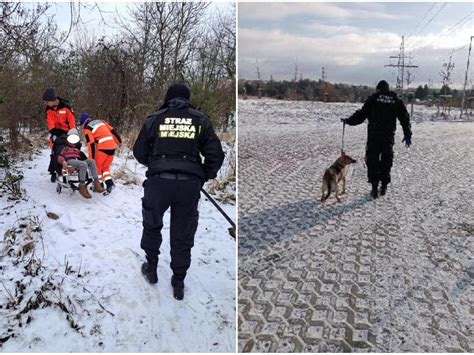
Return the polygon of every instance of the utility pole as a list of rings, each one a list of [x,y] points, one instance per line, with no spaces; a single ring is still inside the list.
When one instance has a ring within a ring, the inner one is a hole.
[[[395,59],[399,59],[398,60],[397,64],[388,64],[383,67],[394,67],[398,68],[398,71],[396,88],[401,92],[403,91],[405,71],[405,69],[410,68],[415,68],[419,67],[417,65],[405,64],[405,60],[410,58],[409,56],[405,55],[404,38],[404,36],[402,36],[402,42],[401,42],[399,54],[396,56],[390,56],[389,58]]]
[[[414,78],[414,76],[412,70],[408,69],[410,70],[407,70],[406,81],[407,89],[408,89],[410,84],[413,82]],[[411,58],[408,63],[409,67],[411,64]]]
[[[296,101],[298,101],[298,82],[297,84],[298,76],[298,72],[297,57],[295,60],[294,79],[294,96]]]
[[[327,78],[327,75],[325,67],[322,67],[321,74],[323,97],[323,101],[326,102],[328,101],[328,95],[326,82]]]
[[[465,75],[465,80],[463,89],[463,93],[461,107],[460,116],[460,120],[462,117],[462,116],[464,109],[466,92],[466,88],[468,79],[468,73],[470,61],[470,57],[472,45],[472,41],[474,37],[474,36],[471,36],[470,39],[470,43],[468,53],[467,65]]]
[[[257,80],[260,81],[261,79],[261,74],[260,72],[258,58],[256,61],[256,66]]]
[[[262,95],[261,80],[261,75],[259,67],[258,58],[256,62],[257,78],[257,94],[259,99],[261,99]]]

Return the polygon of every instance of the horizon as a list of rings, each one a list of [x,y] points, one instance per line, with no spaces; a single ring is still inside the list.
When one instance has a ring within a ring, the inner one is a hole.
[[[394,87],[396,83],[397,71],[383,65],[396,64],[397,59],[390,56],[398,56],[402,38],[405,37],[405,56],[412,56],[411,63],[420,67],[412,70],[413,81],[409,86],[427,85],[433,87],[442,85],[439,73],[451,55],[454,66],[450,88],[463,88],[469,43],[472,32],[473,8],[471,3],[323,3],[239,3],[239,78],[257,79],[257,65],[262,78],[287,79],[294,78],[296,65],[298,77],[319,79],[324,66],[328,81],[373,86],[383,77]],[[472,65],[469,74],[468,88],[473,84]]]
[[[375,88],[377,84],[372,85],[349,83],[337,82],[333,82],[326,80],[326,82],[332,85],[342,85],[360,87]],[[440,90],[442,87],[442,85],[438,86],[430,86],[426,83],[427,84],[420,84],[416,86],[404,87],[403,91],[412,90],[416,90],[420,86],[424,87],[426,85],[428,86],[429,90]],[[244,81],[247,82],[255,82],[259,79],[254,79],[238,78],[238,82]],[[273,79],[274,82],[285,82],[283,81],[292,82],[294,79],[281,79],[277,80]],[[449,85],[450,90],[456,90],[458,91],[463,89],[463,87],[457,87]],[[318,79],[304,78],[298,80],[298,81],[303,80],[308,80],[317,82],[322,79]],[[391,85],[389,81],[390,90],[395,91],[395,85]],[[466,91],[470,90],[474,90],[474,85],[470,87],[466,87]],[[272,79],[264,80],[262,78],[261,82],[266,83],[270,82]],[[380,80],[384,80],[383,78]]]

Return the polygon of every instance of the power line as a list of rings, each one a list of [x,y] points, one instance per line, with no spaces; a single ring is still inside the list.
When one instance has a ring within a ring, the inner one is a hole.
[[[417,35],[421,34],[427,27],[427,26],[431,24],[434,20],[441,12],[447,5],[447,3],[443,3],[436,13],[432,16],[426,24],[418,31]],[[411,37],[407,43],[407,47],[413,46],[413,44],[417,42],[420,39],[412,39],[414,36]]]
[[[428,15],[437,4],[435,1],[428,10],[429,11],[426,11],[424,15],[421,19],[409,34],[407,37],[408,38],[409,38],[413,35],[423,22],[426,18]]]
[[[474,10],[461,17],[455,24],[448,28],[443,30],[440,34],[426,43],[425,46],[429,46],[437,42],[441,38],[445,37],[455,32],[460,28],[466,24],[472,17],[474,13]],[[466,45],[453,49],[453,53],[455,53],[467,47],[469,45]]]
[[[444,8],[445,7],[447,6],[447,3],[443,3],[441,7],[439,8],[438,12],[434,15],[432,17],[428,22],[419,32],[420,33],[422,33],[427,26],[431,24],[434,20]]]
[[[457,48],[458,49],[454,48],[452,50],[452,54],[456,53],[468,47],[468,45],[464,45],[464,46]]]
[[[440,37],[444,37],[449,35],[453,33],[459,28],[466,24],[469,20],[471,20],[474,13],[474,11],[471,11],[471,12],[467,14],[460,20],[457,23],[446,30],[443,30],[439,35]]]

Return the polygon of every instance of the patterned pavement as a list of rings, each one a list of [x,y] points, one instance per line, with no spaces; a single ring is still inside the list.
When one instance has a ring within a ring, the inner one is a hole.
[[[278,115],[270,102],[239,101],[239,275],[238,300],[239,352],[474,352],[473,319],[474,311],[473,210],[474,123],[414,123],[414,145],[407,151],[400,142],[402,137],[401,128],[397,132],[392,182],[386,196],[374,201],[368,195],[369,187],[363,162],[366,132],[365,125],[346,128],[346,152],[359,161],[349,175],[348,193],[339,204],[332,196],[323,207],[319,201],[322,172],[338,157],[341,135],[341,124],[314,119],[298,111],[284,110],[279,103]],[[353,105],[346,110],[349,115]]]

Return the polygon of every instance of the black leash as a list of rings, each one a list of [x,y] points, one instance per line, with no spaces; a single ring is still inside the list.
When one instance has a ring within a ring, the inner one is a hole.
[[[209,194],[203,189],[200,189],[209,200],[221,213],[232,226],[232,228],[229,228],[229,232],[234,239],[235,239],[235,234],[236,226],[234,222],[232,220],[225,212]]]
[[[343,122],[343,127],[342,138],[341,149],[341,153],[344,152],[344,142],[345,128],[345,124],[347,123]]]

